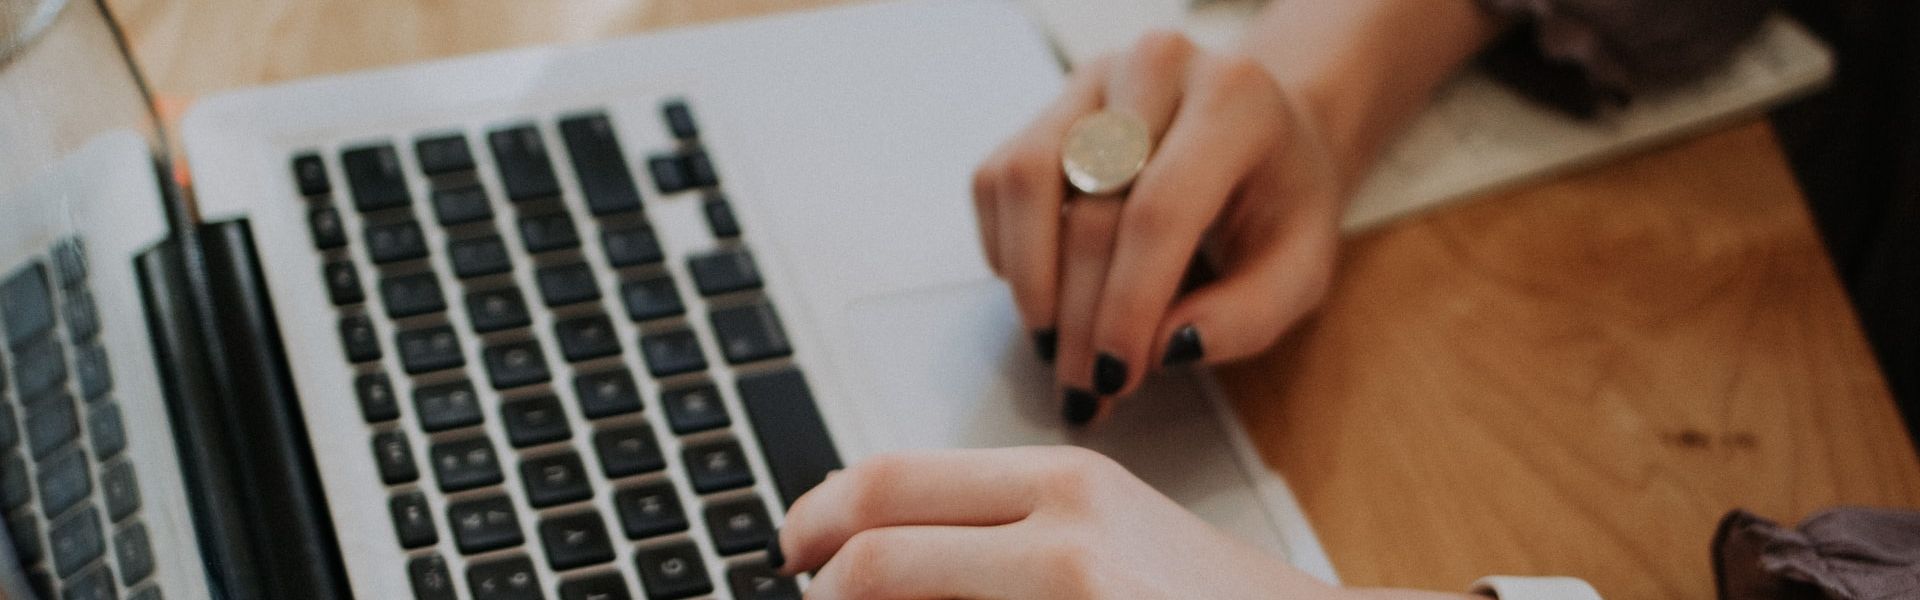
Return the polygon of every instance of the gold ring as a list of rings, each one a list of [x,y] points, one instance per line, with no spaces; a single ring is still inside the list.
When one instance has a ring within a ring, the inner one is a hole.
[[[1143,168],[1152,149],[1152,142],[1145,121],[1131,113],[1106,109],[1079,118],[1070,129],[1063,145],[1062,166],[1067,179],[1074,188],[1087,195],[1107,195],[1119,192],[1128,187]]]

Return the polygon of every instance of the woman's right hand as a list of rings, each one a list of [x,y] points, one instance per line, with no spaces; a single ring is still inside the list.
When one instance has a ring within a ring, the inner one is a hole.
[[[1149,370],[1198,361],[1221,362],[1261,352],[1320,302],[1329,282],[1344,204],[1339,167],[1317,129],[1261,65],[1246,55],[1201,50],[1177,32],[1145,35],[1130,51],[1088,63],[1074,73],[1061,97],[1028,127],[997,150],[977,169],[972,188],[985,253],[995,272],[1009,284],[1023,320],[1044,356],[1054,360],[1068,421],[1083,424],[1104,411],[1111,398],[1131,393]],[[1061,165],[1061,144],[1075,120],[1104,108],[1131,113],[1146,122],[1155,149],[1125,196],[1088,197],[1069,192]],[[1190,264],[1205,249],[1219,277],[1195,290],[1180,292]]]

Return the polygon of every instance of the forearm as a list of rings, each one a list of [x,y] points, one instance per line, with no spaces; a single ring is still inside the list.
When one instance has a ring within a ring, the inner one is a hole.
[[[1278,0],[1261,15],[1247,33],[1241,49],[1260,62],[1299,103],[1298,108],[1330,146],[1347,189],[1366,173],[1385,144],[1428,104],[1435,89],[1453,75],[1500,31],[1501,23],[1470,0]]]

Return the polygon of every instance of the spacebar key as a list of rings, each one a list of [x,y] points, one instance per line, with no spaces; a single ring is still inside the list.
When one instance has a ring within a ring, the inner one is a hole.
[[[785,369],[737,379],[737,388],[756,435],[783,504],[790,507],[800,496],[823,480],[830,471],[842,468],[841,460],[828,434],[802,373],[795,369]]]

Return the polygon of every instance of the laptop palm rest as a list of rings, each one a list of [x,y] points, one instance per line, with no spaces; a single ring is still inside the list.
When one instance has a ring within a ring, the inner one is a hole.
[[[845,323],[858,324],[855,347],[857,403],[860,426],[875,447],[888,450],[1072,444],[1110,455],[1149,484],[1214,525],[1283,558],[1285,548],[1254,483],[1238,461],[1232,439],[1198,377],[1184,373],[1153,376],[1141,392],[1113,407],[1107,420],[1083,430],[1066,426],[1061,416],[1060,394],[1052,382],[1051,367],[1039,361],[1023,331],[1004,285],[991,279],[861,299],[848,304]]]

